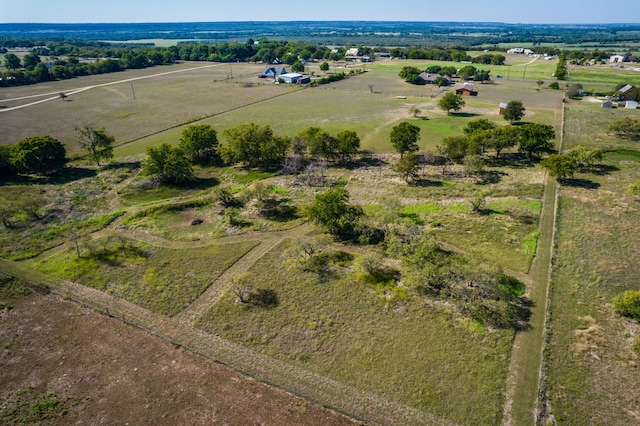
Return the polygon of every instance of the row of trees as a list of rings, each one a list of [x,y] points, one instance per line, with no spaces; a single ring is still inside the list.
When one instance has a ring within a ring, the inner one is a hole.
[[[192,165],[207,165],[222,161],[227,164],[241,164],[266,170],[282,168],[288,154],[292,152],[296,160],[291,168],[297,173],[309,157],[346,161],[359,151],[361,141],[355,131],[343,131],[334,136],[317,127],[309,127],[293,138],[277,136],[269,126],[262,126],[255,123],[248,123],[226,129],[223,134],[227,142],[223,145],[219,144],[216,131],[208,125],[191,125],[184,130],[177,148],[167,144],[147,148],[147,157],[143,165],[146,174],[153,176],[162,183],[185,184],[195,179]]]
[[[443,67],[438,65],[433,65],[426,68],[424,72],[428,73],[441,74],[435,79],[434,83],[439,87],[448,85],[451,81],[443,76],[454,77],[458,77],[464,80],[472,79],[481,83],[490,80],[490,71],[479,69],[471,65],[467,65],[459,69],[452,66]],[[409,83],[418,85],[427,84],[420,75],[423,71],[413,66],[404,66],[398,75]]]
[[[397,48],[387,49],[391,56],[409,59],[436,60],[441,61],[468,62],[497,65],[503,65],[506,58],[501,54],[482,54],[477,57],[473,57],[466,53],[463,47],[453,48],[448,49],[442,48],[428,48],[411,47],[407,48]]]

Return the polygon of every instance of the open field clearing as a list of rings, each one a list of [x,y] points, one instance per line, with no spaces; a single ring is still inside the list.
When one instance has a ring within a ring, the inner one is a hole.
[[[632,347],[640,331],[639,325],[614,313],[611,303],[614,296],[628,289],[639,289],[640,235],[637,229],[638,199],[627,194],[627,186],[640,180],[640,153],[635,142],[617,140],[603,131],[611,120],[634,112],[600,109],[599,105],[580,101],[571,101],[568,105],[567,118],[565,126],[567,149],[578,144],[607,148],[602,165],[596,173],[579,173],[576,185],[563,185],[560,192],[557,253],[554,269],[551,296],[549,346],[546,352],[547,382],[552,414],[559,424],[628,425],[640,422],[640,362]]]
[[[422,128],[420,146],[422,150],[433,149],[444,137],[459,134],[467,121],[483,116],[502,124],[507,124],[498,114],[498,103],[517,99],[522,101],[527,108],[526,121],[555,124],[554,109],[558,107],[560,92],[546,89],[537,92],[535,82],[497,80],[492,83],[476,85],[480,95],[464,98],[467,104],[458,115],[449,115],[437,108],[437,102],[441,95],[434,86],[416,86],[405,83],[393,72],[376,69],[330,85],[306,89],[212,117],[201,121],[217,130],[223,143],[222,130],[250,121],[272,127],[276,133],[291,137],[311,126],[319,126],[334,134],[345,129],[357,131],[362,141],[361,148],[377,152],[388,152],[392,150],[388,136],[392,127],[401,121],[407,120]],[[131,156],[143,153],[147,146],[155,146],[163,142],[177,145],[183,126],[124,145],[116,149],[117,156]],[[413,105],[421,110],[417,117],[413,117],[409,111]],[[257,90],[238,88],[238,97],[246,90]],[[408,99],[396,99],[401,95]]]
[[[143,70],[131,71],[17,88],[2,89],[2,99],[13,99],[43,93],[51,94],[47,98],[57,98],[51,101],[17,110],[0,112],[0,125],[4,129],[0,143],[5,144],[14,143],[25,137],[49,134],[65,143],[71,152],[79,150],[74,129],[85,122],[97,126],[103,126],[113,133],[119,143],[148,135],[181,124],[284,94],[296,89],[289,86],[262,85],[256,75],[263,70],[262,66],[238,64],[220,64],[185,63],[168,67],[155,67]],[[71,95],[64,100],[55,97],[61,92],[67,93],[85,87],[193,68],[193,70],[94,88]],[[1,103],[5,106],[10,107],[37,101],[43,98],[30,98]],[[233,80],[227,79],[231,72],[235,75]],[[247,85],[244,77],[256,85]]]
[[[369,286],[355,282],[339,272],[323,281],[317,281],[312,274],[295,274],[282,261],[282,252],[288,248],[286,243],[260,260],[248,272],[256,278],[252,285],[276,291],[280,299],[279,306],[272,308],[247,308],[234,302],[234,295],[227,293],[198,323],[200,327],[274,357],[282,359],[339,381],[404,403],[460,424],[497,424],[501,414],[503,386],[513,333],[509,331],[474,329],[472,325],[457,321],[446,313],[446,307],[425,306],[417,300],[398,299],[385,302],[384,297]],[[267,268],[270,272],[268,278],[261,273]]]
[[[0,340],[3,346],[0,361],[0,422],[4,424],[32,424],[44,422],[50,425],[89,424],[144,424],[167,425],[185,424],[268,425],[344,425],[355,424],[350,419],[235,372],[228,368],[118,321],[53,295],[32,294],[27,296],[12,296],[13,310],[0,312]],[[2,302],[12,286],[14,294],[20,287],[5,283],[0,290]]]
[[[18,277],[48,284],[56,292],[266,382],[371,424],[531,424],[536,399],[555,212],[555,185],[536,159],[508,147],[498,156],[487,147],[479,172],[462,163],[437,163],[432,155],[445,137],[458,135],[473,119],[484,118],[500,126],[508,124],[498,112],[498,103],[521,100],[526,109],[523,123],[550,124],[561,142],[563,90],[539,89],[535,80],[555,67],[554,61],[523,62],[523,57],[510,58],[511,76],[476,85],[478,97],[466,97],[462,111],[448,115],[436,106],[443,93],[434,87],[409,85],[398,77],[399,66],[426,66],[434,61],[389,61],[365,65],[368,71],[325,86],[301,88],[257,80],[263,65],[187,63],[161,69],[181,72],[93,88],[70,96],[0,114],[9,134],[2,143],[12,143],[28,130],[59,137],[75,157],[71,167],[54,176],[20,176],[0,187],[0,197],[20,204],[22,210],[2,216],[0,266]],[[564,150],[584,143],[607,148],[602,164],[561,184],[557,248],[554,264],[550,341],[545,353],[545,369],[551,412],[561,424],[629,424],[638,418],[639,361],[631,346],[640,329],[612,313],[611,299],[625,288],[638,288],[638,201],[625,191],[640,178],[637,143],[617,140],[602,130],[612,119],[636,114],[622,109],[606,110],[588,99],[568,102],[564,125]],[[334,135],[343,130],[357,131],[363,152],[341,160],[306,155],[304,167],[294,175],[239,166],[194,166],[195,180],[185,187],[166,185],[142,172],[145,150],[166,143],[176,146],[187,124],[196,122],[213,126],[222,145],[228,144],[223,131],[250,122],[269,126],[280,136],[293,137],[313,125]],[[310,206],[331,189],[347,191],[349,202],[364,213],[350,235],[330,235],[314,224]],[[87,164],[74,140],[74,127],[84,121],[104,127],[118,139],[113,163],[100,167]],[[400,157],[390,143],[390,131],[403,120],[420,127],[420,164],[407,182],[399,174]],[[160,67],[94,78],[87,86],[153,75]],[[306,422],[291,404],[281,402],[289,417],[272,416],[277,423]],[[59,393],[60,398],[83,398],[83,385],[71,386],[75,393]],[[15,98],[37,94],[33,86],[11,91]],[[15,378],[15,388],[0,388],[8,396],[28,384]],[[1,103],[7,107],[25,105],[38,97]],[[342,424],[343,418],[328,418],[315,424]],[[37,396],[55,388],[39,383]],[[46,86],[53,97],[63,83]]]

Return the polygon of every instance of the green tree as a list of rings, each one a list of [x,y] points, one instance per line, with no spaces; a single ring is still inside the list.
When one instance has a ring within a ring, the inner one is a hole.
[[[449,80],[446,78],[442,76],[440,76],[436,78],[434,82],[438,88],[449,85]]]
[[[23,61],[24,67],[25,68],[30,71],[34,70],[37,64],[41,63],[40,57],[37,54],[33,53],[29,53],[23,57]]]
[[[544,152],[552,151],[554,146],[551,140],[555,138],[555,133],[552,126],[538,123],[532,123],[519,126],[519,131],[520,135],[519,140],[519,151],[526,153],[528,157],[538,156]]]
[[[409,153],[398,161],[395,166],[394,170],[399,173],[404,180],[408,183],[414,182],[418,179],[418,174],[417,172],[419,163],[417,155],[413,153]]]
[[[466,135],[470,135],[474,133],[480,131],[496,129],[496,125],[491,121],[485,118],[481,118],[479,119],[475,119],[470,121],[462,130]]]
[[[305,71],[305,68],[301,61],[295,61],[291,66],[291,70],[292,72],[301,73]]]
[[[403,157],[405,153],[418,151],[419,147],[417,143],[420,136],[420,128],[408,122],[402,122],[394,127],[393,126],[390,137],[391,143],[395,150]]]
[[[67,161],[66,154],[66,150],[60,141],[50,136],[42,136],[38,137],[30,137],[21,140],[10,148],[12,163],[19,173],[38,173],[47,174],[55,172],[64,167]]]
[[[353,206],[349,204],[350,195],[348,191],[342,188],[332,188],[321,194],[316,195],[314,202],[308,209],[307,213],[310,219],[318,225],[324,228],[332,235],[338,237],[349,237],[353,235],[354,227],[363,212],[361,208],[357,206]]]
[[[445,137],[442,141],[442,150],[453,162],[460,163],[467,155],[476,155],[480,154],[480,147],[472,142],[469,138],[463,135],[453,136]]]
[[[634,140],[640,140],[640,119],[633,117],[624,117],[619,119],[613,120],[608,126],[607,131],[623,139]]]
[[[346,130],[341,132],[336,135],[337,143],[337,154],[341,156],[342,160],[344,161],[357,153],[360,148],[360,139],[355,131]]]
[[[337,154],[339,140],[325,131],[317,127],[309,127],[300,134],[298,136],[305,141],[310,155],[328,158],[332,158]]]
[[[325,72],[329,70],[329,63],[325,61],[321,63],[319,68],[320,68],[321,71]]]
[[[465,101],[463,100],[462,95],[458,95],[452,92],[447,92],[438,102],[438,107],[449,114],[451,110],[456,111],[460,111],[465,104]]]
[[[489,81],[490,79],[490,71],[488,70],[477,70],[475,74],[474,75],[474,80],[479,82],[483,85],[485,81]]]
[[[590,171],[595,163],[603,159],[603,150],[599,148],[578,145],[571,149],[567,154],[576,159],[578,166],[585,169]]]
[[[536,83],[538,87],[538,89],[539,91],[544,83],[544,81],[542,80],[537,80]]]
[[[412,106],[409,108],[409,112],[414,116],[412,117],[417,117],[418,115],[421,111],[418,107],[414,106]]]
[[[285,156],[291,142],[289,139],[277,137],[269,126],[261,126],[254,123],[244,124],[225,130],[223,134],[226,139],[227,144],[219,148],[220,154],[227,163],[236,163],[240,162],[245,163],[252,167],[257,167],[268,168],[284,161]]]
[[[161,183],[182,185],[195,180],[195,176],[191,165],[182,150],[165,143],[157,147],[147,147],[147,156],[143,163],[143,170],[145,174],[157,178]]]
[[[421,85],[425,84],[425,82],[423,78],[418,74],[409,74],[405,79],[405,81],[411,84],[417,85]]]
[[[517,146],[520,136],[520,131],[518,127],[512,126],[506,126],[493,129],[487,132],[486,147],[494,149],[496,154],[496,158],[498,158],[503,150]]]
[[[106,133],[105,127],[95,128],[85,123],[75,129],[78,134],[79,141],[82,147],[99,167],[102,161],[109,161],[113,156],[113,145],[115,142],[115,137]]]
[[[566,80],[567,76],[567,71],[565,61],[565,54],[563,53],[559,55],[558,62],[554,76],[558,80]]]
[[[485,162],[480,155],[473,154],[471,155],[465,156],[463,163],[464,163],[464,168],[466,176],[473,176],[482,174],[484,170]]]
[[[411,66],[406,66],[404,67],[403,67],[399,74],[400,77],[406,80],[410,75],[418,75],[421,73],[419,69],[415,67]]]
[[[461,79],[466,80],[467,80],[472,76],[476,75],[477,70],[474,66],[470,65],[467,65],[458,70],[458,75]]]
[[[4,178],[12,176],[15,172],[14,165],[13,167],[11,156],[11,152],[9,146],[0,145],[0,178]]]
[[[640,290],[628,290],[623,293],[618,295],[614,297],[613,301],[613,305],[614,309],[618,314],[640,321]]]
[[[20,68],[21,64],[20,60],[18,56],[12,53],[11,53],[4,55],[4,63],[5,67],[9,70],[15,70]]]
[[[573,176],[577,168],[577,161],[569,155],[565,154],[552,154],[547,158],[541,161],[541,165],[548,170],[549,174],[557,179],[562,179]]]
[[[218,144],[217,133],[209,124],[202,124],[200,125],[191,125],[184,129],[180,140],[179,147],[187,156],[192,163],[204,165],[209,163],[218,157]]]
[[[525,113],[525,108],[522,102],[518,100],[513,100],[508,103],[504,113],[504,119],[512,123],[519,121],[524,117]]]

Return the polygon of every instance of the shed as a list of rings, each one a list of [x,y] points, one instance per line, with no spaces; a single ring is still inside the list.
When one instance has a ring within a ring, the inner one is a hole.
[[[499,105],[499,115],[504,115],[506,111],[508,104],[503,102],[500,102]]]
[[[282,80],[284,83],[289,84],[294,84],[299,82],[305,76],[301,74],[297,73],[285,73],[287,74],[282,74],[278,76],[278,81]]]
[[[606,101],[601,104],[602,109],[603,108],[613,108],[613,102],[609,101]]]
[[[478,92],[474,90],[474,88],[473,84],[468,83],[464,83],[456,89],[456,94],[467,96],[477,96]]]
[[[638,103],[637,101],[629,100],[625,102],[625,109],[637,109],[638,105]]]

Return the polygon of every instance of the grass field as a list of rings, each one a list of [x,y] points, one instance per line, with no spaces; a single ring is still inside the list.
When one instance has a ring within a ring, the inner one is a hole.
[[[59,277],[79,282],[91,287],[108,292],[156,312],[171,316],[179,312],[190,304],[230,266],[258,243],[250,241],[233,245],[213,246],[198,249],[194,248],[180,250],[155,247],[133,241],[103,240],[85,243],[79,258],[74,251],[63,252],[38,262],[36,268]]]
[[[390,61],[368,65],[367,72],[327,86],[307,88],[257,84],[262,65],[182,64],[161,69],[186,72],[133,81],[135,100],[130,81],[74,94],[67,103],[59,100],[0,114],[0,124],[9,129],[2,143],[9,143],[28,130],[56,135],[76,154],[72,127],[86,120],[117,135],[116,164],[96,171],[77,159],[71,174],[61,181],[50,178],[22,181],[0,187],[0,195],[11,200],[27,189],[44,200],[41,209],[54,212],[45,220],[20,216],[16,230],[2,229],[3,257],[35,258],[22,263],[63,279],[72,280],[136,304],[182,324],[192,311],[200,329],[334,381],[458,424],[501,424],[514,330],[488,327],[462,314],[451,300],[426,297],[403,283],[401,260],[383,255],[383,247],[326,241],[331,266],[322,274],[295,270],[283,255],[302,238],[317,238],[322,232],[302,223],[304,209],[324,188],[304,185],[299,179],[235,167],[197,168],[198,182],[192,189],[148,186],[138,168],[147,147],[163,143],[177,144],[185,124],[206,116],[199,122],[213,125],[224,144],[224,130],[250,121],[271,126],[278,135],[292,136],[313,125],[335,134],[346,129],[358,132],[364,149],[375,152],[375,157],[327,168],[326,185],[347,188],[353,203],[363,207],[367,224],[380,229],[432,234],[446,250],[520,277],[528,274],[539,239],[539,214],[554,203],[543,202],[545,174],[540,167],[509,150],[499,161],[489,157],[482,176],[465,176],[463,165],[421,167],[419,184],[408,186],[392,168],[398,159],[389,142],[390,128],[405,120],[421,127],[420,151],[434,149],[444,137],[458,134],[469,121],[483,116],[501,125],[508,123],[498,114],[498,103],[521,99],[527,110],[524,121],[551,124],[560,132],[562,92],[536,86],[535,80],[556,65],[540,60],[527,65],[527,80],[511,75],[477,87],[478,97],[466,97],[462,112],[449,115],[435,107],[440,95],[433,87],[407,85],[398,76],[399,67],[412,64],[423,67],[433,61]],[[638,368],[630,343],[640,330],[615,316],[608,305],[616,293],[635,284],[638,274],[637,201],[624,192],[630,183],[640,181],[635,143],[614,140],[601,129],[613,116],[632,115],[634,111],[608,110],[586,100],[567,103],[564,148],[587,143],[610,149],[596,175],[580,174],[572,186],[562,186],[558,244],[552,304],[553,336],[547,359],[551,402],[557,419],[568,425],[603,420],[614,406],[613,424],[622,424],[638,400]],[[232,225],[211,197],[215,187],[225,187],[242,199],[244,189],[257,179],[275,185],[274,194],[295,209],[287,218],[264,218],[247,202],[241,209],[239,224]],[[253,288],[277,294],[276,304],[239,304],[231,286],[238,271]],[[154,69],[47,84],[46,91],[70,90],[78,82],[89,85],[159,73]],[[371,282],[358,279],[357,267],[369,258],[379,259],[389,281]],[[39,93],[34,86],[5,91],[15,98]],[[524,57],[510,58],[509,69],[524,73]],[[486,203],[479,213],[472,212],[470,200],[484,195]],[[528,286],[546,272],[547,261],[525,280]],[[8,106],[24,105],[29,100],[4,102]],[[413,105],[421,110],[415,118],[409,111]]]
[[[246,307],[235,302],[235,296],[229,292],[199,321],[200,327],[275,357],[280,358],[338,380],[414,406],[461,424],[497,424],[501,414],[503,383],[505,375],[513,332],[496,330],[489,332],[481,328],[475,331],[440,309],[410,300],[398,302],[395,306],[384,303],[374,289],[350,279],[337,269],[333,278],[321,283],[311,274],[293,272],[283,264],[281,255],[287,245],[275,249],[248,270],[253,275],[252,286],[276,291],[281,302],[274,308]],[[268,277],[261,273],[267,268],[270,272]]]
[[[583,184],[562,187],[559,213],[557,258],[553,276],[551,299],[551,343],[546,357],[552,412],[559,424],[627,425],[637,424],[640,414],[638,402],[640,375],[638,356],[632,349],[634,338],[640,334],[639,326],[616,315],[611,308],[611,300],[617,294],[627,289],[639,289],[640,235],[637,231],[638,201],[625,192],[629,185],[640,180],[640,154],[635,143],[617,140],[604,133],[603,128],[613,115],[626,114],[626,111],[608,111],[582,101],[572,101],[568,104],[567,119],[565,128],[567,148],[579,144],[613,149],[605,155],[603,172],[596,174],[580,174],[576,176]]]

